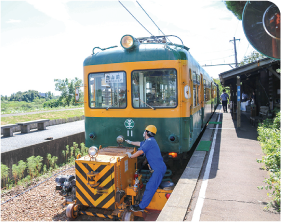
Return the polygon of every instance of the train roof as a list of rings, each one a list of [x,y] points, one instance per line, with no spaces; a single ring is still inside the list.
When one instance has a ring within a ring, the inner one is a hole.
[[[137,38],[138,46],[130,49],[126,49],[122,47],[115,46],[103,49],[96,47],[93,50],[93,54],[85,59],[83,64],[84,66],[97,65],[101,65],[119,63],[146,61],[172,60],[188,60],[192,67],[209,79],[211,78],[192,56],[189,51],[189,48],[183,45],[184,44],[180,45],[169,42],[162,42],[160,37],[153,41],[153,39],[144,37],[144,38]],[[122,38],[121,40],[121,46],[122,44]]]
[[[104,50],[103,49],[99,51],[98,48],[94,48],[93,51],[98,51],[98,52],[92,54],[92,55],[85,59],[84,66],[105,64],[118,63],[132,62],[145,61],[169,60],[188,60],[188,48],[184,46],[154,43],[144,43],[146,44],[141,44],[136,48],[131,50],[127,50],[121,47],[117,47],[111,48]]]

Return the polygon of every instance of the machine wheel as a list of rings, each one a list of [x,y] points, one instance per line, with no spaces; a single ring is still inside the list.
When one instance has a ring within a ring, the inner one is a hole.
[[[78,212],[74,210],[75,206],[74,204],[69,204],[66,209],[66,216],[71,219],[75,219],[78,215]]]
[[[134,216],[133,212],[128,211],[130,210],[125,209],[122,215],[122,221],[134,221]]]

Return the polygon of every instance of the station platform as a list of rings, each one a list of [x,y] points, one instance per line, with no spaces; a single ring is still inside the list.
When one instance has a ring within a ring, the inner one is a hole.
[[[265,207],[271,200],[265,189],[260,190],[256,187],[264,185],[263,179],[268,178],[268,172],[261,169],[262,165],[255,160],[261,159],[263,155],[261,147],[257,139],[257,129],[251,125],[249,120],[246,115],[241,114],[241,127],[237,128],[235,117],[233,119],[231,113],[223,113],[222,107],[219,105],[211,119],[200,141],[211,141],[210,151],[199,151],[196,149],[193,155],[172,194],[157,219],[157,221],[280,221],[280,213],[273,209],[265,210]]]

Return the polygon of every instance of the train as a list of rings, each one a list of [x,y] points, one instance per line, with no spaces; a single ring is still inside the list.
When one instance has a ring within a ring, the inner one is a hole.
[[[190,152],[199,135],[209,120],[218,103],[218,87],[212,79],[191,55],[188,48],[182,44],[171,43],[170,38],[175,36],[157,36],[137,38],[130,35],[124,35],[120,40],[121,47],[114,46],[106,48],[95,47],[91,56],[84,60],[84,94],[85,128],[85,145],[89,147],[88,154],[82,157],[79,153],[75,160],[75,180],[70,181],[74,176],[70,175],[57,177],[56,182],[60,182],[61,178],[69,179],[64,184],[58,183],[56,187],[66,198],[66,216],[74,220],[80,214],[115,220],[132,221],[135,216],[143,218],[143,212],[133,212],[128,209],[132,205],[139,204],[143,195],[145,183],[154,171],[143,169],[145,157],[130,159],[127,152],[132,154],[137,151],[137,147],[133,147],[124,141],[142,141],[144,129],[149,125],[153,125],[158,129],[155,136],[165,163],[168,169],[150,203],[145,210],[161,211],[171,194],[174,187],[173,181],[164,177],[171,175],[174,164],[182,161]],[[117,142],[118,146],[114,146]]]
[[[84,80],[85,142],[87,147],[102,145],[104,147],[114,144],[117,136],[122,135],[127,139],[133,141],[140,141],[144,130],[147,125],[154,125],[158,129],[156,138],[166,163],[170,158],[181,159],[187,155],[215,109],[219,101],[217,84],[190,54],[188,47],[184,46],[180,38],[172,35],[166,36],[156,36],[136,38],[131,35],[125,35],[121,38],[120,45],[106,48],[95,47],[92,54],[84,60]],[[182,44],[171,43],[170,38],[178,38]]]

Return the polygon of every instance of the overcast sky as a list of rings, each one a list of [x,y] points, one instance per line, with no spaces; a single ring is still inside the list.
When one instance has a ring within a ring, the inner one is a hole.
[[[128,13],[118,1],[94,1],[40,0],[30,0],[26,1],[1,1],[1,95],[10,95],[19,91],[36,90],[40,92],[46,92],[50,91],[56,94],[55,89],[54,79],[77,78],[83,79],[83,60],[91,54],[94,47],[104,48],[120,44],[121,37],[126,34],[138,37],[151,36],[148,32]],[[238,62],[253,51],[244,34],[242,24],[225,6],[224,1],[215,1],[159,0],[137,0],[162,31],[167,35],[178,35],[183,41],[184,45],[190,48],[190,52],[200,65],[235,63],[234,52],[233,37],[241,40],[237,42]],[[128,1],[120,0],[142,24],[154,35],[163,35],[134,0]],[[211,77],[218,78],[219,73],[229,70],[230,66],[224,66],[204,67]],[[175,39],[171,39],[176,43],[181,43]]]

